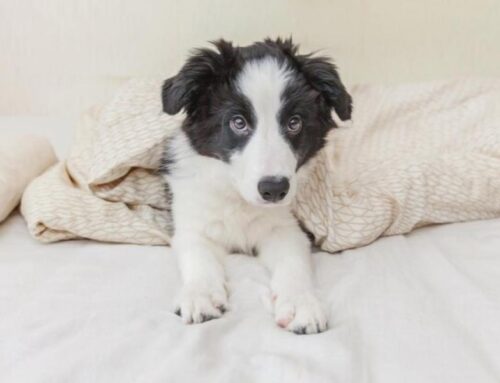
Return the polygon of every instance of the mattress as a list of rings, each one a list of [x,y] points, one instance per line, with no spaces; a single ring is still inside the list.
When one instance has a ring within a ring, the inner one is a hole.
[[[72,241],[43,245],[30,237],[20,214],[16,211],[0,228],[0,382],[352,382],[499,382],[500,375],[500,220],[470,222],[422,228],[408,235],[383,238],[368,246],[335,254],[317,253],[313,255],[319,293],[328,308],[330,329],[318,335],[296,335],[277,328],[272,319],[268,273],[255,258],[233,254],[226,259],[231,308],[223,318],[187,327],[173,312],[172,302],[181,285],[175,261],[167,247],[110,244],[87,241]],[[71,136],[71,127],[65,123],[36,119],[2,119],[0,129],[15,126],[19,129],[44,129],[56,145],[56,151],[62,156]]]

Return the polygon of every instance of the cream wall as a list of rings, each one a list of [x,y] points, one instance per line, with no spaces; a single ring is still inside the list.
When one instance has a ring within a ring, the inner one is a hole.
[[[306,50],[322,48],[334,57],[347,84],[362,82],[398,82],[477,75],[500,76],[500,0],[288,0],[146,0],[0,0],[0,114],[41,114],[52,115],[71,114],[109,95],[123,79],[129,76],[167,75],[180,65],[191,47],[203,45],[208,40],[223,36],[242,44],[267,36],[292,35]]]

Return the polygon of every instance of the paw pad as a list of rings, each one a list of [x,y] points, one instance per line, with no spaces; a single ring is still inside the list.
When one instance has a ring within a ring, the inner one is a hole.
[[[327,318],[321,303],[315,295],[311,293],[306,293],[301,295],[284,297],[278,296],[275,302],[275,315],[276,321],[279,326],[297,334],[311,334],[321,332],[327,330]]]

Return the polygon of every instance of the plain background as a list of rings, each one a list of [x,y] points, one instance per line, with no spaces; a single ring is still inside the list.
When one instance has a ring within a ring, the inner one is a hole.
[[[362,82],[389,83],[475,76],[500,76],[500,0],[209,0],[0,0],[0,115],[38,115],[57,116],[76,113],[89,106],[108,97],[129,76],[166,76],[172,74],[182,63],[191,48],[206,44],[207,40],[223,37],[243,45],[266,36],[292,35],[305,51],[319,49],[335,58],[347,86]]]

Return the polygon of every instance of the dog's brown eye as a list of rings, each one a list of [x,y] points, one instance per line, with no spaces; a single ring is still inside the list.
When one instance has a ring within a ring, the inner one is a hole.
[[[238,115],[233,117],[230,121],[230,126],[232,130],[239,134],[245,133],[248,129],[248,126],[246,121],[244,117],[240,115]]]
[[[297,134],[301,131],[302,127],[302,119],[300,118],[301,117],[296,115],[291,117],[288,123],[287,129],[289,133],[293,135]]]

